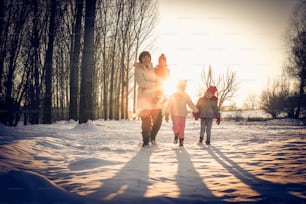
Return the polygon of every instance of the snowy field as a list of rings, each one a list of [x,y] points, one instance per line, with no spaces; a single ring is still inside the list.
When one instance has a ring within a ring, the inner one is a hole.
[[[264,122],[221,122],[220,126],[214,125],[212,131],[212,146],[197,146],[200,126],[198,121],[188,120],[186,130],[184,147],[179,147],[172,143],[171,123],[164,122],[157,138],[158,145],[154,147],[142,148],[142,141],[140,132],[140,121],[107,121],[99,120],[80,125],[73,121],[61,121],[51,125],[37,125],[12,127],[6,127],[0,124],[0,204],[13,203],[42,204],[51,203],[58,204],[69,203],[73,204],[82,203],[94,204],[113,203],[119,204],[124,203],[166,204],[227,203],[306,203],[306,128],[297,122],[290,120],[276,120]]]

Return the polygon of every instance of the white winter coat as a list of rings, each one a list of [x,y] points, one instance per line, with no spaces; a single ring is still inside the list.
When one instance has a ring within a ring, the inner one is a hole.
[[[178,91],[172,95],[171,96],[169,100],[168,105],[166,110],[166,114],[170,114],[172,116],[182,116],[186,117],[187,115],[187,106],[191,109],[193,110],[191,111],[197,113],[198,111],[197,107],[194,105],[190,97],[185,92],[181,91]]]
[[[138,113],[142,111],[142,110],[161,109],[163,104],[157,103],[153,100],[156,96],[156,92],[161,88],[159,86],[158,88],[157,77],[155,73],[152,65],[148,68],[144,66],[145,65],[139,63],[135,63],[134,65],[135,69],[135,79],[138,86],[137,101],[137,109]]]

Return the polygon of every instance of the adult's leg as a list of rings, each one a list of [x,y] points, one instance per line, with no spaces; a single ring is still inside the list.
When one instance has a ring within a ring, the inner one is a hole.
[[[158,131],[159,131],[162,124],[162,113],[161,109],[151,110],[152,124],[151,137],[151,142],[154,143],[155,143],[156,137],[158,133]]]
[[[142,128],[143,145],[144,146],[149,145],[149,140],[151,132],[151,119],[150,112],[149,110],[146,110],[142,111],[140,115],[142,122],[141,128]]]

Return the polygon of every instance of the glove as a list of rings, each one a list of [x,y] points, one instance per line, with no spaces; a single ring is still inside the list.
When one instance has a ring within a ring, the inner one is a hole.
[[[165,114],[165,121],[168,122],[169,120],[169,114]]]
[[[221,118],[217,118],[216,122],[218,126],[220,124]]]
[[[198,120],[199,118],[199,116],[197,112],[194,112],[192,113],[195,120]]]

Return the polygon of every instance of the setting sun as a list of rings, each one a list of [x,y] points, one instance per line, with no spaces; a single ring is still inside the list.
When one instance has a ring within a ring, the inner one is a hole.
[[[169,79],[163,84],[163,88],[164,92],[167,97],[171,95],[171,94],[175,92],[176,88],[177,80],[176,81],[173,77],[169,77]]]
[[[235,95],[234,103],[241,105],[247,96],[252,93],[259,96],[264,87],[269,79],[278,76],[281,72],[282,67],[286,58],[286,54],[284,46],[283,38],[290,14],[294,4],[283,1],[280,5],[277,1],[265,2],[261,1],[247,2],[237,0],[240,6],[223,1],[219,2],[211,1],[196,1],[194,0],[186,2],[182,1],[165,0],[159,2],[160,16],[159,22],[157,26],[158,34],[157,50],[153,51],[152,54],[157,56],[161,53],[165,53],[167,56],[171,77],[165,85],[165,92],[169,94],[174,91],[177,81],[183,79],[188,81],[188,91],[192,91],[191,97],[197,97],[201,80],[201,72],[211,66],[215,75],[224,74],[228,68],[237,73],[239,89]],[[271,15],[271,9],[276,12]]]
[[[187,80],[187,84],[186,91],[190,96],[195,103],[198,98],[200,86],[199,86],[198,82],[193,81],[187,76],[184,77],[184,75],[179,74],[181,72],[178,72],[178,74],[170,72],[171,73],[169,78],[163,85],[163,89],[166,96],[168,97],[176,91],[177,83],[181,80]]]

